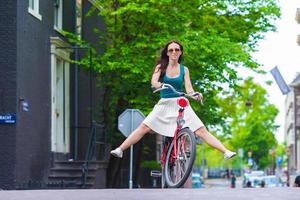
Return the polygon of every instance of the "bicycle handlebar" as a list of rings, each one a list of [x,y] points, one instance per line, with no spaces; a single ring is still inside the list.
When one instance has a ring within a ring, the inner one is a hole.
[[[203,106],[202,96],[201,94],[197,92],[193,94],[189,94],[182,92],[177,91],[172,85],[168,84],[162,84],[160,88],[154,90],[153,93],[155,93],[159,91],[167,89],[171,89],[172,91],[173,92],[178,95],[180,96],[184,96],[192,98],[193,97],[198,96],[202,97],[200,98],[200,102]]]

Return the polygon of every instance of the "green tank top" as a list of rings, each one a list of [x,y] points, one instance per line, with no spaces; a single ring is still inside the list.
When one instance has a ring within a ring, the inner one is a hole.
[[[164,83],[172,85],[176,90],[182,92],[183,83],[184,79],[184,67],[181,63],[180,66],[180,72],[179,76],[172,78],[167,76],[167,74],[165,74],[162,78],[161,82]],[[179,95],[175,93],[170,89],[160,90],[160,97],[163,98],[168,98],[179,97]]]

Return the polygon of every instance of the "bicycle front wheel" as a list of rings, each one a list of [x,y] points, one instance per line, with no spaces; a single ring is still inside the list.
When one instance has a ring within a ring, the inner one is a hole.
[[[174,156],[174,142],[171,143],[168,149],[166,159],[164,170],[163,172],[164,174],[166,185],[170,188],[179,188],[185,183],[189,176],[191,172],[194,163],[196,151],[196,145],[194,133],[190,129],[186,128],[179,131],[176,143],[177,143],[177,150]]]

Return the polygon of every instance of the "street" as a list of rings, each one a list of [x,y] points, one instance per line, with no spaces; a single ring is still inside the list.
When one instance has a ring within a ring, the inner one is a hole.
[[[82,189],[66,190],[14,190],[6,191],[4,190],[0,191],[0,200],[31,200],[35,199],[42,200],[86,200],[140,200],[167,199],[170,200],[196,200],[203,199],[207,200],[211,199],[218,200],[262,200],[300,200],[300,189],[293,187],[254,188],[242,188],[240,176],[237,180],[236,188],[230,188],[230,182],[225,179],[206,179],[203,188],[195,189],[181,188],[183,189],[92,189],[86,190]]]
[[[237,188],[233,189],[227,188],[219,188],[211,187],[213,188],[191,189],[108,189],[86,190],[34,190],[12,191],[0,191],[0,200],[32,200],[36,199],[41,200],[97,200],[146,200],[160,199],[177,200],[177,199],[184,200],[200,200],[198,199],[207,200],[211,199],[218,200],[261,200],[259,199],[268,200],[300,200],[300,190],[297,188],[287,188],[289,187],[281,188]]]

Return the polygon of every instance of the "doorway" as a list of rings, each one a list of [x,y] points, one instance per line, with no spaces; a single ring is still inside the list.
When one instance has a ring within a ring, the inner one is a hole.
[[[70,153],[70,67],[69,60],[70,52],[65,49],[60,49],[59,47],[66,44],[61,39],[57,38],[51,38],[52,45],[51,46],[51,80],[52,84],[51,89],[51,108],[52,112],[51,123],[51,151],[57,153],[61,153],[65,154]]]

